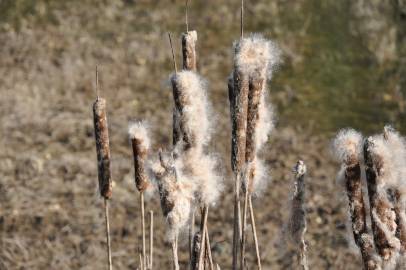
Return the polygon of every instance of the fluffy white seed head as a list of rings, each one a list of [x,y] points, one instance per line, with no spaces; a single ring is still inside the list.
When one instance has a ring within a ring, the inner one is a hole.
[[[188,32],[186,33],[181,34],[184,35],[189,44],[195,44],[197,40],[197,32],[194,30]]]
[[[266,165],[264,161],[257,157],[256,157],[252,163],[248,164],[247,165],[247,171],[254,166],[254,176],[252,180],[253,181],[252,186],[252,194],[258,197],[260,197],[265,191],[267,186],[270,182],[271,180],[271,176],[269,172],[269,168]],[[244,177],[245,180],[248,177]]]
[[[258,125],[257,123],[256,132],[256,149],[260,150],[263,145],[268,141],[269,136],[272,131],[274,127],[274,112],[272,107],[271,104],[266,104],[266,94],[264,90],[263,92],[262,90],[260,103],[258,108],[259,112]]]
[[[386,142],[388,150],[392,156],[392,160],[391,162],[393,165],[394,174],[392,178],[388,179],[388,185],[394,187],[401,193],[405,194],[406,190],[406,142],[404,138],[395,130],[390,126],[385,126],[383,136]]]
[[[136,139],[141,142],[144,147],[148,150],[150,147],[150,142],[147,125],[145,122],[133,122],[135,123],[131,123],[129,126],[128,132],[130,139]]]
[[[217,202],[223,188],[223,179],[218,172],[219,159],[215,155],[210,155],[197,151],[191,151],[186,153],[180,158],[177,161],[179,168],[182,168],[184,175],[188,179],[190,184],[193,185],[196,203],[200,205],[212,205]]]
[[[187,133],[195,136],[194,140],[196,140],[196,145],[203,146],[207,144],[210,139],[211,129],[209,118],[210,112],[210,108],[207,96],[207,85],[205,80],[193,71],[182,71],[172,76],[172,80],[175,80],[184,101],[183,113],[179,114],[182,119],[179,120],[186,125],[185,126]]]
[[[237,68],[241,69],[245,73],[251,75],[257,73],[266,75],[269,81],[272,77],[273,71],[275,70],[280,62],[281,52],[278,46],[272,41],[265,39],[262,35],[258,34],[251,34],[250,36],[239,41],[234,43],[234,48],[236,53],[234,61]]]
[[[361,134],[353,129],[344,129],[340,130],[333,141],[333,151],[337,159],[338,160],[346,165],[350,165],[359,162],[362,152],[362,148],[363,138]]]

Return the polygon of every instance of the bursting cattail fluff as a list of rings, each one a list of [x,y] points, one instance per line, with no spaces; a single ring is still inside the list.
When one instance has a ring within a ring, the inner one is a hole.
[[[396,220],[396,215],[393,204],[389,199],[385,185],[391,181],[393,165],[391,158],[390,151],[385,142],[383,136],[374,136],[367,139],[364,144],[364,157],[366,169],[366,175],[370,205],[372,227],[373,231],[376,248],[383,261],[384,267],[389,269],[393,267],[399,254],[400,247],[400,243],[396,236],[397,227]]]
[[[141,192],[145,191],[148,188],[149,184],[147,176],[146,164],[148,152],[150,147],[150,142],[147,130],[144,123],[140,122],[130,124],[128,132],[132,147],[133,151],[134,164],[135,176],[135,182],[137,189]]]
[[[380,265],[380,259],[375,255],[373,239],[368,231],[366,219],[366,209],[363,195],[363,191],[361,177],[361,172],[362,148],[363,138],[360,133],[352,129],[342,129],[337,135],[333,142],[333,149],[337,160],[341,162],[341,168],[339,176],[343,182],[343,186],[345,187],[349,206],[349,214],[352,226],[352,232],[355,243],[359,247],[365,269],[379,269]]]
[[[99,189],[101,196],[107,199],[111,198],[112,194],[112,184],[110,166],[110,154],[109,139],[107,119],[106,108],[106,100],[98,97],[94,103],[93,108],[96,145],[98,165],[98,171]]]
[[[250,193],[259,191],[254,189],[255,186],[261,186],[254,183],[262,172],[256,173],[256,171],[261,169],[257,153],[263,145],[268,139],[269,134],[273,127],[273,119],[272,110],[266,105],[265,101],[266,88],[267,82],[271,80],[273,72],[280,61],[280,52],[277,46],[271,41],[265,39],[260,35],[253,34],[249,37],[241,40],[234,45],[236,54],[234,58],[235,64],[234,74],[243,73],[248,79],[248,92],[246,134],[245,157],[245,161],[247,165],[248,172],[245,178],[249,183],[248,189]],[[229,103],[233,106],[237,103]],[[246,187],[248,183],[243,183]]]
[[[172,158],[165,157],[160,153],[160,161],[154,164],[152,169],[155,176],[160,196],[162,210],[169,227],[168,237],[173,240],[176,235],[186,226],[190,216],[190,214],[193,196],[193,187],[189,184],[187,180],[173,162]]]
[[[209,119],[209,104],[207,98],[206,82],[197,74],[191,71],[182,71],[175,74],[171,77],[175,106],[176,116],[180,118],[173,122],[180,124],[179,125],[183,146],[186,150],[193,147],[202,147],[206,145],[210,139],[211,130]]]

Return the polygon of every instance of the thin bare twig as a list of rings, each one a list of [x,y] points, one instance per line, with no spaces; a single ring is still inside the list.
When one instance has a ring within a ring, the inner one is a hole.
[[[240,26],[240,31],[241,39],[243,38],[243,34],[244,34],[243,30],[244,20],[244,0],[241,0],[241,14],[240,21],[241,19]]]
[[[195,231],[194,233],[195,219],[195,209],[192,210],[191,218],[189,226],[189,252],[190,266],[191,270],[193,270],[195,266],[193,265],[193,261],[194,243],[194,237]]]
[[[207,255],[209,263],[209,268],[210,270],[214,270],[214,266],[212,257],[210,241],[209,236],[208,230],[206,227],[205,237],[206,245],[205,245],[206,247]]]

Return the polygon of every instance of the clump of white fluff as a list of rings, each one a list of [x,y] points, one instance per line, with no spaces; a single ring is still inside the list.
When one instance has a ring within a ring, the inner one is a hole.
[[[207,144],[210,139],[211,131],[210,120],[209,122],[210,107],[207,96],[207,85],[205,80],[196,73],[192,71],[181,71],[171,77],[175,81],[181,95],[182,103],[184,106],[182,112],[177,115],[182,118],[178,120],[183,123],[187,133],[195,136],[194,138],[196,145],[203,146]]]
[[[394,157],[392,151],[393,151],[383,135],[376,135],[369,138],[370,144],[369,150],[374,164],[376,164],[377,172],[379,176],[377,179],[379,180],[378,185],[382,187],[388,187],[394,183],[396,183],[399,176],[399,168],[396,167],[396,163],[394,161]]]
[[[363,139],[362,134],[358,132],[353,129],[341,129],[333,141],[333,151],[337,159],[341,162],[349,165],[353,162],[359,161],[361,159],[362,153]]]
[[[197,40],[197,32],[194,30],[190,31],[189,31],[186,33],[181,34],[185,37],[188,44],[192,44],[193,46],[194,47]]]
[[[250,76],[258,72],[261,74],[266,74],[268,81],[272,78],[273,71],[274,71],[280,62],[281,58],[281,52],[278,46],[272,41],[266,39],[260,34],[251,34],[250,36],[239,41],[234,43],[234,48],[236,52],[234,61],[239,69],[244,73],[250,75]]]
[[[268,141],[268,138],[274,127],[274,112],[272,107],[270,103],[268,106],[265,102],[266,100],[265,95],[265,91],[262,91],[261,96],[260,102],[258,107],[259,113],[258,123],[256,129],[256,149],[260,150],[263,145]]]
[[[198,151],[185,152],[176,162],[177,166],[188,180],[193,186],[196,204],[205,205],[212,205],[216,203],[223,189],[223,179],[218,172],[218,158],[213,155],[208,155]]]
[[[252,187],[251,194],[258,197],[262,195],[266,189],[268,185],[272,180],[271,175],[269,172],[269,167],[265,165],[265,162],[261,159],[257,157],[256,156],[252,163],[247,164],[245,171],[246,175],[244,177],[244,181],[247,181],[249,179],[248,175],[251,170],[255,171],[254,172],[254,177],[251,179],[252,183]],[[244,184],[247,188],[247,183],[244,182]]]
[[[171,161],[164,161],[168,167],[164,167],[161,162],[157,161],[151,164],[151,170],[155,178],[155,180],[159,189],[162,209],[167,220],[168,228],[168,233],[167,233],[169,240],[173,240],[174,238],[188,223],[192,206],[193,194],[194,190],[193,186],[184,175],[176,163],[171,164]]]
[[[392,173],[394,174],[392,178],[388,179],[387,185],[390,186],[395,187],[400,190],[406,189],[406,142],[404,138],[395,130],[390,126],[385,126],[384,131],[384,137],[386,141],[388,149],[391,153],[392,157],[393,170],[396,170]]]
[[[129,127],[128,132],[130,139],[136,139],[142,143],[142,144],[145,148],[147,151],[150,147],[150,139],[149,137],[147,124],[145,122],[139,121],[141,122],[135,122],[130,124]]]

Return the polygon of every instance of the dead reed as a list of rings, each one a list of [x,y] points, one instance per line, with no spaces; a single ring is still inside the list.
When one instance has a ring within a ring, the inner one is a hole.
[[[146,167],[146,163],[148,152],[150,146],[149,137],[144,123],[138,122],[140,123],[134,123],[129,126],[129,137],[131,142],[133,153],[134,167],[135,183],[137,188],[140,193],[141,224],[142,232],[142,258],[144,267],[147,267],[146,241],[145,224],[145,210],[144,191],[148,188],[150,184],[147,178]]]
[[[112,195],[112,184],[110,166],[110,154],[109,139],[106,108],[106,100],[99,97],[98,80],[98,69],[96,65],[96,90],[97,98],[93,105],[94,126],[98,166],[98,175],[100,195],[104,198],[105,220],[105,228],[106,232],[108,269],[112,270],[112,264],[109,222],[108,205],[108,199],[110,199]]]

